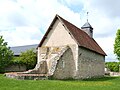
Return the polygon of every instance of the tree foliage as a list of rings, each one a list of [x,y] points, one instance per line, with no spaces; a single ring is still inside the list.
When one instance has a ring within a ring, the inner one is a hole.
[[[4,42],[4,40],[2,36],[0,36],[0,72],[4,72],[5,67],[8,66],[13,57],[13,52],[11,51],[9,47],[7,47],[7,42]]]
[[[119,61],[120,61],[120,30],[119,28],[116,34],[115,42],[114,47],[114,52],[116,55]]]
[[[14,56],[10,63],[10,65],[24,65],[23,59],[22,62],[20,58],[21,57],[18,57]]]
[[[106,62],[105,65],[109,70],[110,68],[110,71],[115,72],[119,72],[119,66],[120,62]]]
[[[33,69],[35,67],[37,60],[37,56],[33,49],[29,50],[28,50],[24,52],[22,52],[19,58],[19,61],[27,66],[27,69]]]

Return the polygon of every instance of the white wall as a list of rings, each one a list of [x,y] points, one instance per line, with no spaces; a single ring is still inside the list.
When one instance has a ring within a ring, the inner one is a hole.
[[[68,32],[59,20],[57,20],[54,25],[52,29],[49,33],[42,46],[61,46],[71,44],[77,44],[74,40],[69,33],[69,30]]]

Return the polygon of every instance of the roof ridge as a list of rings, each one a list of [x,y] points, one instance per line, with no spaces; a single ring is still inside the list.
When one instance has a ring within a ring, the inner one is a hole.
[[[81,29],[77,27],[77,26],[65,19],[58,15],[58,17],[61,17],[59,18],[66,21],[75,27],[81,30]],[[84,31],[83,30],[83,32],[84,32]]]
[[[37,46],[39,44],[32,44],[30,45],[26,45],[14,46],[13,46],[9,48],[20,47],[31,46],[35,46],[36,45]]]

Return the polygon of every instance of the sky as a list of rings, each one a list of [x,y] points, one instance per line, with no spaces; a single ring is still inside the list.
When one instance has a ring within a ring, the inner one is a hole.
[[[0,0],[0,35],[3,35],[3,37],[10,47],[15,46],[27,45],[34,44],[38,44],[55,16],[57,14],[75,25],[80,28],[86,21],[87,19],[87,12],[89,12],[88,19],[89,23],[91,24],[94,29],[93,30],[94,38],[102,48],[107,54],[106,61],[117,61],[115,56],[113,52],[114,48],[114,42],[116,35],[117,30],[120,28],[120,14],[119,12],[120,0]]]

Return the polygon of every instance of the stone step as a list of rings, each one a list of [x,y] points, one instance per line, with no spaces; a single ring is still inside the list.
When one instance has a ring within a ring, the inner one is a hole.
[[[25,74],[21,73],[17,72],[19,73],[15,72],[17,73],[5,73],[5,76],[9,78],[13,78],[23,80],[44,80],[48,79],[48,78],[47,74]]]

